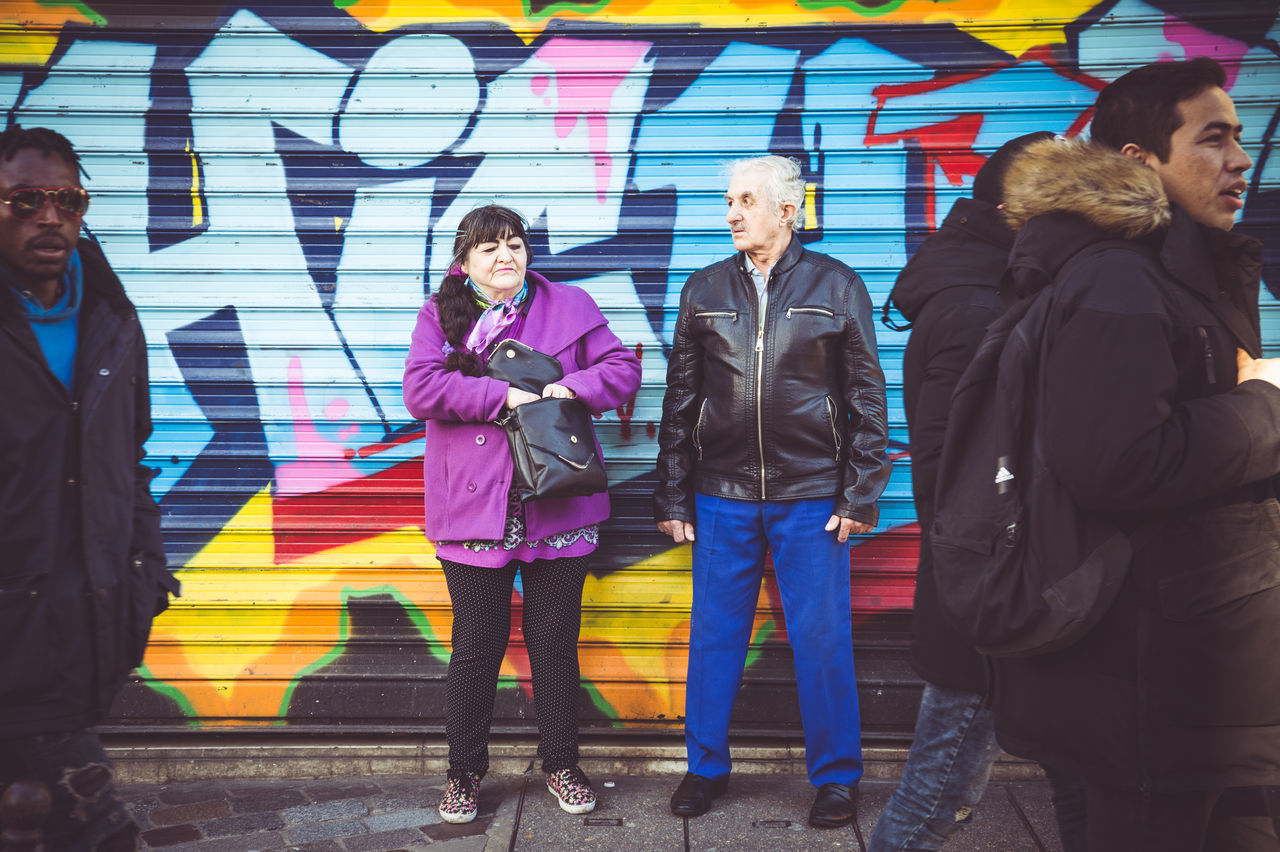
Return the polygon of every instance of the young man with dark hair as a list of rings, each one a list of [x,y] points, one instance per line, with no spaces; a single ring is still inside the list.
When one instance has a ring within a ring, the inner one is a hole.
[[[1012,164],[1006,178],[1005,215],[1017,233],[1006,284],[1023,297],[1053,286],[1034,420],[1044,463],[1083,511],[1105,518],[1128,535],[1132,550],[1129,572],[1115,602],[1089,634],[1067,649],[1032,657],[998,660],[993,704],[998,741],[1007,751],[1081,774],[1088,783],[1089,840],[1091,852],[1189,852],[1278,848],[1267,818],[1217,806],[1232,789],[1280,783],[1280,507],[1275,494],[1280,462],[1280,359],[1262,359],[1258,306],[1261,245],[1232,231],[1251,161],[1240,145],[1241,126],[1218,64],[1204,59],[1147,66],[1113,81],[1098,97],[1093,143],[1036,143]]]
[[[44,827],[46,849],[62,852],[132,850],[136,844],[136,826],[113,792],[113,773],[93,726],[102,720],[130,672],[141,660],[152,619],[178,589],[166,566],[157,507],[149,490],[152,471],[140,463],[151,428],[145,343],[135,310],[97,245],[78,236],[90,200],[79,179],[79,158],[66,138],[49,129],[11,127],[0,134],[0,363],[0,554],[0,770],[0,789],[19,780],[41,782],[52,795],[53,810]]]

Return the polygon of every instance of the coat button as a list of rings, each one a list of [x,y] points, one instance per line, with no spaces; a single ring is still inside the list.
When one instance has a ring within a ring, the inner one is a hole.
[[[66,480],[66,485],[73,486],[77,485],[77,480],[75,477],[71,477]]]
[[[476,483],[470,481],[467,486],[467,490],[470,492],[474,492],[476,489]]]
[[[104,377],[110,375],[110,370],[106,368],[101,368],[98,372],[99,375]]]
[[[475,441],[477,445],[484,445],[486,442],[486,437],[483,435],[476,435]]]

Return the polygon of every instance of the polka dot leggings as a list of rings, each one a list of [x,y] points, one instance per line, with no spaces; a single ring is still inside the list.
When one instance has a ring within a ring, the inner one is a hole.
[[[452,649],[446,683],[446,729],[450,768],[485,774],[489,766],[488,741],[499,673],[510,635],[512,589],[517,568],[522,572],[523,599],[522,629],[529,657],[539,736],[539,752],[544,772],[554,772],[578,764],[578,708],[580,687],[577,648],[580,624],[582,595],[587,569],[588,557],[570,557],[522,564],[515,561],[501,568],[476,567],[441,559],[453,610]]]

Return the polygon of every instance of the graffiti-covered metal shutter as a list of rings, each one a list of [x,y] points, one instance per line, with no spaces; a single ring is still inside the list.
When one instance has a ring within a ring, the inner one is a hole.
[[[421,5],[410,0],[164,5],[90,1],[74,5],[6,4],[0,16],[0,102],[10,122],[57,128],[82,151],[93,208],[86,222],[136,301],[149,341],[156,430],[148,446],[171,559],[186,595],[156,622],[144,667],[117,705],[117,723],[151,726],[288,725],[439,730],[451,623],[448,596],[432,547],[421,533],[423,430],[404,410],[398,383],[417,310],[444,272],[459,217],[480,201],[513,205],[531,221],[536,270],[589,291],[645,368],[640,394],[596,423],[609,463],[614,510],[585,591],[581,649],[587,726],[677,730],[683,711],[689,608],[689,553],[655,533],[649,505],[665,366],[680,286],[689,273],[731,252],[723,217],[723,160],[770,151],[797,157],[807,179],[805,243],[859,269],[878,305],[909,256],[969,186],[987,154],[1007,139],[1034,130],[1081,133],[1097,89],[1127,69],[1156,59],[1211,55],[1226,64],[1254,167],[1243,225],[1271,238],[1266,279],[1280,283],[1274,251],[1280,168],[1272,154],[1280,84],[1275,4],[1095,2],[689,3],[535,3],[483,14],[456,0]],[[904,334],[881,329],[880,352],[889,383],[895,472],[882,504],[882,526],[853,549],[855,639],[868,735],[909,733],[919,686],[906,661],[917,541],[900,388]],[[735,726],[741,732],[796,733],[800,724],[776,583],[766,575]],[[496,724],[528,730],[532,719],[526,653],[515,640],[504,664]],[[1280,313],[1266,297],[1263,325],[1274,345]]]

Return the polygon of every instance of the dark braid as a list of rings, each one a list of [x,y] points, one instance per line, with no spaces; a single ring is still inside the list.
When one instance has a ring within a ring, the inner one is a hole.
[[[505,240],[515,235],[525,243],[527,256],[531,259],[525,222],[518,212],[498,205],[487,205],[473,210],[465,215],[458,226],[449,269],[439,288],[432,297],[436,303],[439,320],[447,341],[454,350],[446,356],[445,365],[447,370],[460,370],[464,375],[478,376],[483,374],[484,364],[478,356],[466,349],[465,341],[482,309],[477,302],[461,268],[471,249],[483,243]]]
[[[0,162],[9,162],[23,149],[34,149],[47,154],[51,153],[59,156],[70,165],[77,176],[81,172],[80,159],[69,140],[57,131],[42,127],[27,128],[16,125],[12,125],[0,133]]]

